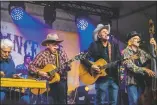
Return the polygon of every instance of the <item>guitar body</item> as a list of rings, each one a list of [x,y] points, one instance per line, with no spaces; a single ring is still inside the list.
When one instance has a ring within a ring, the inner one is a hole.
[[[50,85],[52,83],[53,83],[61,81],[60,80],[60,75],[58,73],[54,73],[54,75],[48,80]],[[55,66],[51,64],[47,64],[44,68],[39,71],[42,71],[47,73],[52,71],[56,69],[56,66]],[[41,94],[43,94],[46,90],[47,89],[43,89],[33,88],[35,89],[31,89],[31,92],[36,95]],[[32,79],[34,78],[29,76],[30,79]],[[50,90],[49,88],[48,91]]]
[[[56,66],[55,66],[51,64],[47,64],[43,69],[40,70],[47,73],[52,71],[56,69]],[[60,75],[57,73],[53,73],[55,74],[51,77],[52,78],[48,80],[49,82],[49,84],[56,82],[59,82],[60,80]]]
[[[42,69],[39,70],[47,73],[48,73],[56,69],[56,66],[55,66],[51,64],[48,64]],[[54,73],[54,75],[49,78],[51,79],[48,79],[49,83],[50,84],[55,82],[59,82],[60,80],[60,75],[58,73]],[[31,77],[29,76],[30,79],[33,79],[35,77]],[[40,77],[39,76],[39,78],[40,78]]]
[[[95,83],[97,79],[101,76],[106,76],[107,74],[105,71],[105,69],[101,69],[101,71],[97,73],[94,72],[90,70],[89,72],[86,67],[82,64],[80,64],[79,69],[79,78],[81,81],[83,83],[87,85],[90,85]],[[100,59],[95,62],[91,62],[91,63],[96,65],[99,66],[103,66],[107,64],[107,63],[104,59]]]

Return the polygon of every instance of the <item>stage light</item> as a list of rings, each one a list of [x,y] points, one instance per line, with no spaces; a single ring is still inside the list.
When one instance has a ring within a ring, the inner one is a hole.
[[[100,17],[101,22],[100,20],[100,23],[105,25],[110,24],[110,26],[112,26],[112,22],[110,18],[103,15]]]
[[[55,4],[51,4],[51,6],[49,5],[45,6],[44,9],[44,17],[45,23],[51,27],[52,29],[52,24],[56,19],[56,4],[54,3]]]
[[[20,1],[10,1],[9,8],[8,6],[9,10],[9,14],[10,14],[12,19],[15,20],[21,20],[22,19],[24,15],[25,7],[24,2]]]
[[[93,40],[93,39],[92,35],[95,28],[95,26],[92,21],[92,20],[88,14],[86,13],[81,13],[83,12],[79,13],[79,12],[75,14],[75,26],[76,26],[80,41],[80,51],[84,51],[88,49],[89,46]]]
[[[83,31],[87,29],[89,25],[88,19],[90,18],[88,17],[87,13],[82,12],[78,12],[75,16],[75,23],[78,29],[78,30],[82,30]]]
[[[76,104],[90,104],[90,101],[88,95],[89,87],[87,86],[81,86],[76,89],[77,93],[76,99],[75,100]]]
[[[87,86],[85,86],[85,90],[88,91],[89,91],[89,87]]]
[[[88,21],[86,19],[80,18],[78,20],[77,18],[77,23],[76,23],[78,28],[81,30],[86,30],[86,29],[88,26]]]
[[[17,20],[21,20],[23,17],[24,13],[22,8],[20,7],[12,9],[11,14],[10,14],[12,18],[12,19]]]

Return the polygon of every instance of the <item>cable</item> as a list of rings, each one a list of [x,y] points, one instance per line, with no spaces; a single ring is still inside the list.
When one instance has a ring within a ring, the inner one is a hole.
[[[78,86],[75,90],[74,97],[71,103],[69,104],[74,104],[75,103],[76,95],[77,97],[78,88]]]

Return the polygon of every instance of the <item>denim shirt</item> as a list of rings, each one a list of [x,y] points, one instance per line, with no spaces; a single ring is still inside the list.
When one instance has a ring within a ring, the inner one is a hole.
[[[4,79],[5,78],[12,78],[14,73],[15,75],[16,73],[14,61],[10,58],[6,60],[0,60],[0,71],[3,71],[5,75]],[[1,87],[0,90],[5,90],[8,88],[5,88]]]
[[[0,71],[3,71],[5,75],[4,79],[5,78],[12,78],[13,74],[16,74],[15,66],[14,61],[10,58],[6,60],[1,60],[0,63]]]

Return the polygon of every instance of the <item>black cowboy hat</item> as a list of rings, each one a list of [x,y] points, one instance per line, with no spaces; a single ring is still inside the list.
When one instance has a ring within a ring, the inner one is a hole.
[[[132,31],[128,33],[126,38],[126,42],[130,41],[128,40],[135,36],[139,36],[141,39],[141,33],[139,33],[136,31]]]

